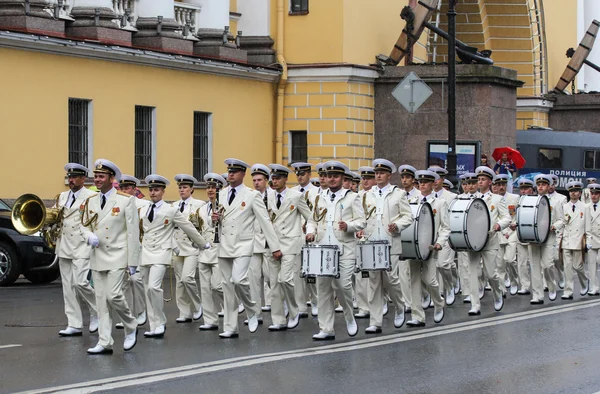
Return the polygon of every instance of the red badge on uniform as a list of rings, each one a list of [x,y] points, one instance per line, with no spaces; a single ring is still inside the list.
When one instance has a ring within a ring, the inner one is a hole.
[[[437,211],[436,209],[433,209],[433,215],[436,215]]]
[[[120,208],[118,207],[113,207],[112,210],[112,216],[117,216],[119,214],[120,210]]]
[[[164,225],[168,225],[169,224],[169,220],[167,219],[165,219],[164,224]]]
[[[580,212],[580,217],[583,218],[583,212]]]
[[[246,206],[245,201],[242,201],[241,206],[242,211],[245,207]]]
[[[492,205],[491,207],[491,211],[494,211],[495,207],[495,206]]]
[[[291,205],[290,207],[290,211],[293,211],[294,209],[294,205]]]

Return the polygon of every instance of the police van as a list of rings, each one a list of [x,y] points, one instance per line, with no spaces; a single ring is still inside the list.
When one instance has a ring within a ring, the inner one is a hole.
[[[525,167],[519,170],[519,176],[532,173],[556,174],[560,180],[557,190],[564,192],[566,184],[571,181],[579,181],[586,185],[586,178],[593,177],[600,179],[600,133],[581,131],[555,131],[545,128],[532,128],[525,130],[517,130],[517,148],[525,159],[526,163]]]

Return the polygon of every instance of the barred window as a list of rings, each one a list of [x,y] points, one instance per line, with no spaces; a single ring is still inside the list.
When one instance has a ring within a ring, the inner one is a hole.
[[[211,122],[212,114],[204,112],[194,112],[193,139],[193,176],[200,181],[206,173],[210,171],[211,153],[211,137],[212,139]]]
[[[91,112],[91,100],[69,98],[68,111],[69,121],[68,126],[69,130],[68,141],[68,161],[72,163],[77,163],[82,165],[88,167],[89,163],[91,140],[91,128],[90,124]]]
[[[134,156],[135,164],[134,175],[139,179],[144,179],[148,175],[152,173],[153,165],[153,153],[155,149],[154,144],[154,107],[136,106],[135,109],[135,152]]]
[[[303,13],[308,13],[309,9],[308,4],[308,0],[291,0],[290,7],[290,13],[300,13],[305,14]]]
[[[307,151],[307,131],[290,131],[290,153],[291,163],[300,162],[306,162],[308,158]]]

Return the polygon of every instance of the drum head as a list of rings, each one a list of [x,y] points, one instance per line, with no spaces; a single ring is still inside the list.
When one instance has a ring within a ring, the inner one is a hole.
[[[424,203],[419,206],[419,208],[416,219],[418,223],[416,234],[417,239],[416,240],[418,251],[423,261],[428,260],[431,254],[430,246],[434,244],[434,216],[430,203]]]
[[[550,233],[551,223],[551,215],[549,199],[546,195],[542,195],[539,200],[537,210],[537,214],[535,226],[536,226],[536,230],[540,243],[545,243]]]
[[[481,199],[478,198],[473,200],[468,209],[468,212],[466,216],[466,237],[467,237],[470,249],[474,251],[481,251],[486,246],[488,238],[488,232],[490,231],[491,221],[488,209],[486,203]]]

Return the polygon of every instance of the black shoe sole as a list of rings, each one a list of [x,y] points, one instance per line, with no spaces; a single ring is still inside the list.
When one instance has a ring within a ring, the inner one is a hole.
[[[268,328],[268,331],[274,332],[283,331],[287,331],[287,326],[279,328]]]
[[[544,302],[542,299],[541,301],[533,302],[530,301],[530,304],[533,305],[540,305],[544,304]]]
[[[568,297],[562,297],[561,295],[561,299],[564,300],[573,300],[573,297],[572,296]]]
[[[180,324],[189,323],[190,323],[194,320],[190,319],[186,319],[185,321],[176,321],[176,323]]]
[[[407,327],[423,327],[427,325],[425,323],[413,324],[406,323]]]
[[[77,333],[71,334],[63,334],[59,333],[59,336],[64,337],[78,337],[83,335],[83,333],[81,332]]]
[[[90,355],[111,355],[113,354],[113,350],[111,349],[106,349],[101,352],[97,353],[92,353],[88,352],[87,354]]]
[[[238,338],[239,336],[239,334],[232,334],[232,335],[227,337],[219,336],[219,338],[224,339]]]
[[[379,329],[375,331],[366,331],[365,329],[365,334],[380,334],[383,332],[381,331],[383,330]]]
[[[308,313],[306,312],[299,312],[299,318],[308,318]]]
[[[314,341],[322,341],[335,340],[335,336],[327,336],[329,337],[321,338],[313,338]]]
[[[123,330],[124,328],[124,326],[115,326],[115,329],[119,330]]]
[[[261,319],[262,320],[258,320],[258,325],[263,325],[263,320]],[[248,326],[246,325],[248,325],[248,322],[246,321],[244,321],[244,325]]]
[[[137,338],[136,341],[132,347],[128,349],[125,349],[124,347],[124,351],[131,351],[137,344]]]
[[[204,331],[209,331],[218,330],[218,326],[212,326],[214,327],[206,328],[200,328],[199,326],[199,330]]]
[[[481,314],[481,313],[482,312],[478,311],[474,313],[472,312],[468,312],[468,315],[471,316],[477,316]]]

